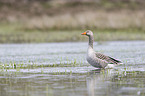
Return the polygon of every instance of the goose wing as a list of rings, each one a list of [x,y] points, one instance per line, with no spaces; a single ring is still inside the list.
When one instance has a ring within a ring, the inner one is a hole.
[[[115,64],[122,63],[122,62],[113,58],[100,53],[97,52],[95,53],[97,58],[104,60],[111,64]]]

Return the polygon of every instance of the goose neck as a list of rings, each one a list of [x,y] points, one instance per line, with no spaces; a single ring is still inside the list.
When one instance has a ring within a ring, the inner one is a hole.
[[[89,47],[93,48],[93,44],[94,40],[93,36],[89,36]]]

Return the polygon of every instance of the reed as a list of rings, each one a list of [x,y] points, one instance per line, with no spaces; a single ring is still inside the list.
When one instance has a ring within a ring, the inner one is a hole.
[[[141,11],[123,10],[119,11],[115,11],[111,12],[103,11],[92,11],[84,12],[72,15],[73,14],[67,14],[52,16],[53,17],[45,15],[40,17],[32,18],[30,20],[26,20],[24,23],[24,25],[22,28],[22,29],[27,30],[51,30],[62,30],[87,29],[124,29],[135,28],[145,30],[144,25],[145,27],[145,22],[144,15],[145,17],[145,12]]]

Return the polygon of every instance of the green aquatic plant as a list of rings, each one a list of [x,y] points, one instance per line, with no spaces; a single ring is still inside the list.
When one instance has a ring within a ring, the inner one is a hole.
[[[46,86],[46,96],[50,96],[48,92],[49,91],[48,84]]]
[[[20,67],[17,67],[16,70],[18,72],[20,72]]]
[[[72,70],[70,70],[70,75],[72,75]]]
[[[80,63],[80,67],[82,67],[84,62],[83,63],[83,59],[81,59]]]
[[[62,64],[62,56],[60,59],[60,64]]]
[[[72,60],[75,62],[73,62],[74,66],[78,66],[77,65],[76,59]]]
[[[15,61],[13,65],[14,69],[16,69],[16,65]]]
[[[42,67],[41,70],[41,74],[45,73],[44,72]]]
[[[67,73],[66,68],[65,70],[65,76]]]

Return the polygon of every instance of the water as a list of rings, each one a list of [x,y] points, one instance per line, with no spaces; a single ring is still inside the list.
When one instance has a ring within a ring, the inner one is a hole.
[[[98,42],[100,43],[95,42],[94,46],[94,50],[98,51],[105,54],[116,58],[122,61],[125,65],[118,66],[113,69],[100,70],[93,67],[88,64],[85,59],[87,47],[87,42],[78,42],[74,43],[70,42],[64,43],[54,43],[32,44],[1,44],[0,47],[0,96],[107,96],[105,95],[112,96],[144,96],[145,94],[145,41],[115,41],[111,42]]]

